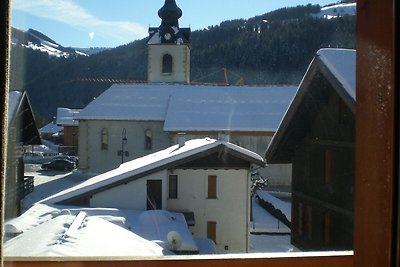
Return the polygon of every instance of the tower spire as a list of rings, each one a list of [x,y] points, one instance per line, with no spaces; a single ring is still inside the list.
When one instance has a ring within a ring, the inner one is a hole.
[[[179,43],[179,44],[183,43],[188,42],[188,36],[185,36],[185,31],[183,32],[180,31],[178,19],[182,17],[182,11],[177,5],[175,0],[165,0],[164,5],[158,10],[158,15],[162,20],[158,30],[159,35],[161,38],[161,43]]]
[[[158,15],[161,20],[161,23],[159,27],[149,27],[148,56],[148,81],[151,82],[189,83],[190,83],[190,35],[191,33],[190,28],[180,28],[178,20],[182,17],[182,11],[177,5],[175,0],[165,0],[164,4],[158,11]]]
[[[179,28],[179,25],[178,20],[182,15],[182,11],[177,5],[175,1],[176,0],[166,0],[163,7],[159,9],[158,14],[158,15],[162,20],[160,27],[175,27]]]

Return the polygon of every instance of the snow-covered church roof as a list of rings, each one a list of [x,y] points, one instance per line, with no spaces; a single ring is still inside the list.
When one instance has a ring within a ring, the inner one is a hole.
[[[268,87],[232,86],[226,87],[220,86],[165,84],[127,84],[123,85],[114,85],[107,90],[82,110],[76,119],[93,120],[117,120],[140,121],[165,121],[164,131],[275,131],[296,91],[296,86],[272,86]]]

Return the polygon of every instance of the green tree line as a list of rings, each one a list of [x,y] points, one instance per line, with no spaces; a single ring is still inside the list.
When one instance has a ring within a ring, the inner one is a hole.
[[[211,26],[206,29],[191,32],[191,80],[207,83],[217,83],[224,82],[224,75],[218,71],[225,68],[238,75],[229,77],[232,84],[242,75],[245,84],[288,84],[297,85],[306,71],[308,65],[318,49],[326,47],[343,48],[355,48],[355,16],[347,16],[328,20],[312,16],[320,10],[319,6],[308,5],[281,9],[246,20],[242,19],[223,22],[219,25]],[[12,46],[12,58],[18,59],[11,62],[11,90],[27,90],[34,110],[49,121],[55,115],[57,107],[82,108],[110,86],[112,82],[89,82],[87,78],[102,79],[126,79],[143,81],[147,80],[147,38],[145,38],[89,57],[53,58],[46,54]]]

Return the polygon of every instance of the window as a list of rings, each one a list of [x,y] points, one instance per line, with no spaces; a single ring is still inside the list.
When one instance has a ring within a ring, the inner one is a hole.
[[[331,215],[329,213],[325,213],[324,218],[324,238],[325,246],[328,247],[330,246],[331,240]]]
[[[101,150],[108,150],[108,130],[107,128],[103,128],[101,131]]]
[[[170,54],[166,54],[163,56],[162,63],[162,73],[165,74],[171,74],[173,71],[173,58]]]
[[[309,240],[312,240],[313,238],[313,210],[311,206],[307,206],[306,209],[306,226],[307,236]]]
[[[213,175],[209,175],[211,176],[208,176],[208,198],[211,199],[216,199],[217,197],[217,176]]]
[[[326,150],[325,151],[325,183],[330,183],[332,179],[332,150],[328,150],[330,149]]]
[[[208,221],[207,224],[207,238],[208,238],[214,241],[214,243],[217,243],[216,240],[217,231],[216,226],[217,228],[217,223],[213,221]]]
[[[147,129],[145,132],[145,150],[150,150],[152,149],[152,145],[153,135],[151,130]]]
[[[297,232],[299,236],[302,236],[304,231],[304,208],[302,203],[298,203],[298,230]]]
[[[177,199],[178,197],[178,176],[176,175],[169,175],[169,198],[172,199]]]
[[[183,260],[162,261],[157,259],[152,261],[134,260],[102,261],[98,259],[85,261],[76,260],[70,263],[43,260],[29,262],[29,258],[19,262],[7,259],[4,266],[71,266],[75,265],[86,266],[108,266],[112,264],[120,266],[173,266],[179,261],[179,266],[227,266],[231,265],[240,266],[322,266],[326,267],[335,266],[359,267],[370,266],[380,266],[384,267],[399,266],[398,252],[396,247],[399,237],[392,225],[400,219],[394,203],[399,200],[394,198],[399,191],[397,171],[398,137],[397,133],[398,119],[397,107],[398,101],[397,97],[398,81],[395,76],[398,72],[398,66],[395,62],[396,51],[398,47],[396,40],[396,22],[398,11],[393,8],[398,6],[396,0],[383,0],[377,1],[359,0],[358,19],[358,58],[357,83],[359,90],[357,98],[362,100],[357,103],[357,114],[362,118],[357,120],[357,141],[356,202],[355,211],[357,227],[355,233],[355,256],[329,256],[325,257],[303,256],[277,259],[272,257],[247,259],[242,258],[214,260],[195,260],[195,264],[191,261]],[[7,49],[8,33],[5,27],[9,13],[7,6],[9,1],[1,1],[0,13],[1,37],[0,48],[0,65],[6,70]],[[3,104],[6,100],[4,91],[7,87],[7,78],[4,70],[0,74],[0,83],[4,89],[1,98]],[[2,120],[2,138],[5,134],[4,128],[6,124]],[[2,161],[4,162],[6,153],[2,146]],[[6,106],[1,104],[2,114],[6,113]],[[379,209],[380,205],[384,205],[386,209]],[[364,242],[367,235],[369,242]],[[378,121],[380,127],[375,127]],[[376,225],[383,226],[376,229]],[[386,31],[381,31],[384,26]]]
[[[162,180],[147,180],[147,194],[146,198],[147,202],[147,210],[162,209],[162,204],[163,196],[162,198],[163,193],[162,186]]]

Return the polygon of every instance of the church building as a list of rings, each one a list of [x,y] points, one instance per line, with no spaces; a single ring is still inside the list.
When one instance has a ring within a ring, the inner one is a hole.
[[[76,118],[79,122],[79,168],[84,171],[99,173],[111,170],[123,163],[167,148],[176,143],[183,134],[187,140],[210,137],[217,139],[222,136],[226,140],[263,156],[267,147],[296,91],[297,86],[222,86],[190,84],[190,28],[180,28],[178,21],[182,15],[182,11],[173,0],[166,0],[158,12],[161,22],[159,27],[150,27],[148,42],[148,83],[128,84],[114,84],[84,108]],[[266,172],[260,171],[261,174],[268,177],[271,184],[290,186],[291,166],[285,165],[264,168]]]

